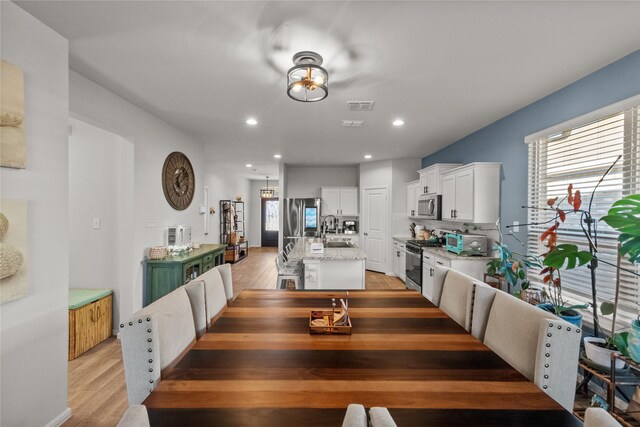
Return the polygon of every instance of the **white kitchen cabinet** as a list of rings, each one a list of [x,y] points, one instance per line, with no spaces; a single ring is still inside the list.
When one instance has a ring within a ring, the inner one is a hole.
[[[406,249],[405,244],[396,241],[393,245],[394,247],[394,261],[393,266],[394,270],[394,274],[404,282],[406,281]]]
[[[479,223],[495,223],[499,216],[500,172],[500,163],[472,163],[464,166],[449,170],[442,174],[441,182],[442,198],[442,219],[446,220]]]
[[[423,250],[423,270],[422,291],[423,295],[431,301],[433,300],[434,275],[436,266],[443,266],[458,271],[481,281],[483,280],[486,271],[487,257],[479,258],[459,256],[444,252],[443,249],[433,249],[427,248]]]
[[[420,175],[419,191],[418,195],[425,194],[442,194],[441,187],[441,175],[446,171],[462,166],[461,164],[455,163],[437,163],[418,171]]]
[[[420,181],[416,180],[406,184],[407,198],[407,216],[410,218],[416,218],[418,215],[418,199],[420,192]]]
[[[323,216],[329,215],[344,216],[358,216],[358,187],[321,187],[321,193],[322,203],[321,208]]]

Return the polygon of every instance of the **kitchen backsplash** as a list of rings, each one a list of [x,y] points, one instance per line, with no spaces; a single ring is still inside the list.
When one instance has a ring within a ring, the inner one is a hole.
[[[456,222],[429,220],[411,220],[417,225],[421,225],[430,230],[434,230],[434,228],[439,235],[441,231],[448,232],[462,231],[464,233],[487,236],[489,254],[495,255],[494,251],[492,250],[499,238],[499,233],[496,228],[495,224],[486,224],[466,225],[462,223]]]

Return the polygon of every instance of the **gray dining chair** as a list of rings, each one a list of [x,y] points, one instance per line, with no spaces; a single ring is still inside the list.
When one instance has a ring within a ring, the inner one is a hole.
[[[116,427],[150,427],[150,423],[147,410],[144,405],[133,405],[128,407]]]
[[[479,282],[474,282],[472,288],[470,289],[471,295],[468,296],[467,301],[470,306],[467,311],[469,315],[469,320],[470,326],[469,330],[473,336],[482,341],[484,340],[488,319],[495,295],[498,291],[485,283]]]
[[[584,427],[615,427],[622,426],[615,418],[602,408],[594,408],[587,408],[585,412],[584,423]]]
[[[397,427],[397,426],[391,415],[386,407],[372,407],[369,411],[369,415],[370,423],[371,427]]]
[[[434,268],[433,284],[432,303],[439,307],[441,302],[441,297],[445,279],[446,279],[446,276],[450,269],[436,264],[435,270]]]
[[[191,307],[197,339],[205,333],[208,326],[206,311],[205,286],[204,282],[196,279],[184,285],[185,291],[187,292]]]
[[[182,352],[194,343],[196,339],[196,330],[189,295],[185,287],[182,286],[173,291],[132,315],[129,320],[120,324],[120,335],[128,399],[130,405],[140,404],[158,384],[161,376],[161,371],[166,368],[180,356]]]
[[[222,268],[218,267],[211,269],[199,276],[194,280],[203,283],[204,287],[204,316],[206,329],[210,327],[212,319],[216,318],[227,306],[227,295],[225,290],[225,286],[223,278],[221,274]],[[190,282],[187,286],[194,282]],[[199,326],[197,322],[195,326]]]
[[[225,293],[227,301],[232,301],[234,297],[234,292],[233,285],[231,264],[222,264],[213,268],[218,271],[222,279]]]
[[[345,416],[343,420],[342,427],[367,427],[367,417],[365,409],[363,405],[359,404],[350,404],[347,408]]]
[[[449,268],[444,279],[440,300],[439,308],[455,321],[469,331],[470,329],[470,314],[469,312],[470,306],[469,298],[472,293],[474,284],[477,280],[465,274]]]
[[[508,363],[569,411],[573,410],[581,334],[580,329],[550,313],[529,304],[504,292],[496,292],[487,321],[484,343]]]

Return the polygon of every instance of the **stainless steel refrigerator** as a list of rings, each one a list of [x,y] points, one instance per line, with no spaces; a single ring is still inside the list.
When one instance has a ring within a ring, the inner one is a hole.
[[[317,198],[290,198],[284,199],[283,208],[283,245],[285,246],[290,242],[296,243],[298,239],[304,237],[319,236],[320,226],[320,211],[321,199]]]

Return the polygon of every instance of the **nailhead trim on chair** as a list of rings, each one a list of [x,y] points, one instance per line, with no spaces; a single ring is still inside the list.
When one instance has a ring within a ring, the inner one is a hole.
[[[148,372],[153,374],[153,358],[148,358],[149,367]],[[152,329],[147,327],[146,331],[149,335],[146,342],[150,343],[153,341],[151,335]],[[150,376],[149,383],[153,385],[149,388],[149,392],[153,391],[155,387],[155,380]],[[147,317],[145,321],[149,322],[151,321],[151,317]],[[138,319],[138,323],[142,325],[143,319]],[[153,352],[153,348],[148,348],[148,352],[151,353]],[[129,326],[133,326],[135,324],[132,322],[128,322]],[[124,328],[125,324],[121,323],[119,328]]]

